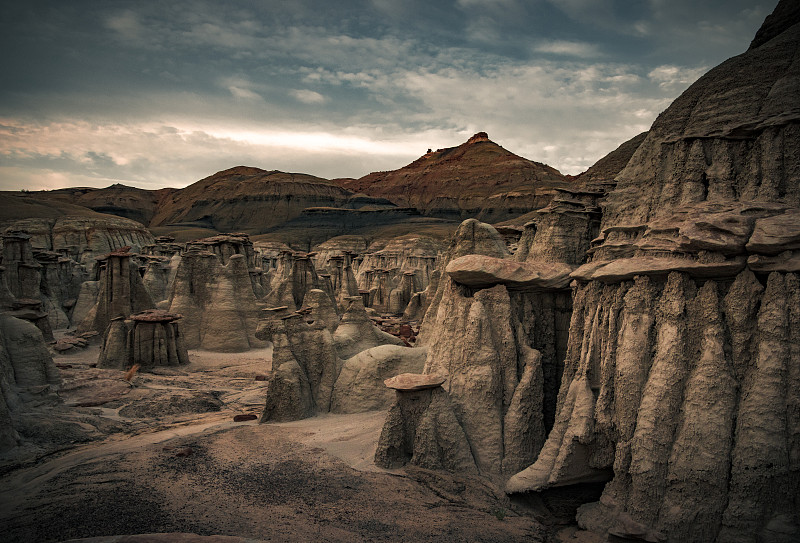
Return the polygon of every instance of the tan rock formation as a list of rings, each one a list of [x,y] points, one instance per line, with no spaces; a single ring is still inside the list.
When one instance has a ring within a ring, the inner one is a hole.
[[[333,336],[335,346],[340,358],[348,359],[365,350],[382,345],[404,345],[402,340],[377,328],[367,314],[361,296],[355,296],[348,299],[349,304],[342,317],[340,323]]]
[[[171,314],[161,310],[151,310],[133,315],[128,319],[114,318],[106,331],[101,352],[98,361],[98,368],[128,369],[137,364],[143,372],[155,367],[185,365],[189,363],[188,354],[179,326],[180,315]]]
[[[423,348],[410,349],[404,346],[392,345],[381,345],[363,351],[348,359],[344,363],[335,384],[331,404],[331,413],[355,413],[386,408],[390,406],[395,396],[394,392],[383,384],[385,380],[403,373],[420,373],[424,366],[427,353]]]
[[[103,333],[114,318],[126,318],[132,314],[154,308],[154,303],[144,286],[136,263],[132,261],[132,256],[128,246],[104,256],[101,262],[101,276],[98,288],[98,295],[96,303],[77,327],[79,332],[85,332],[93,330]]]
[[[255,335],[262,305],[256,298],[248,266],[248,250],[249,246],[241,236],[222,235],[193,244],[182,256],[175,272],[172,291],[167,305],[169,312],[183,315],[181,326],[187,347],[226,352],[240,352],[265,345]]]
[[[90,277],[95,274],[96,258],[126,246],[130,246],[133,253],[139,252],[142,247],[153,244],[154,239],[151,233],[141,224],[125,218],[99,214],[88,216],[65,216],[53,219],[38,218],[21,220],[14,223],[8,230],[19,230],[27,232],[31,235],[31,243],[34,249],[38,249],[55,251],[78,262],[85,267]]]
[[[431,469],[442,469],[460,473],[476,474],[477,470],[464,432],[455,415],[446,393],[440,385],[444,378],[433,379],[428,375],[412,376],[404,373],[403,385],[387,380],[387,386],[395,387],[395,401],[389,409],[378,443],[375,455],[375,464],[385,468],[397,468],[409,464]]]
[[[20,432],[29,423],[21,417],[28,409],[28,405],[32,403],[39,404],[56,401],[51,388],[61,382],[59,373],[46,346],[41,331],[31,323],[0,313],[0,453],[19,445],[21,439]]]
[[[501,477],[505,468],[513,470],[535,458],[544,441],[544,423],[542,406],[543,372],[540,352],[528,346],[507,290],[502,284],[472,293],[448,278],[435,319],[431,319],[426,325],[434,338],[430,343],[424,373],[448,376],[446,390],[469,443],[472,455],[480,472],[488,477]]]

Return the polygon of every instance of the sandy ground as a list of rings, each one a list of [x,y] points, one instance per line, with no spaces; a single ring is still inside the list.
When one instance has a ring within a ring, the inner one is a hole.
[[[384,417],[384,412],[320,416],[297,422],[274,424],[232,421],[235,414],[259,414],[264,404],[266,381],[256,379],[270,373],[270,349],[233,355],[190,351],[191,366],[135,375],[130,384],[122,380],[123,372],[90,367],[97,355],[97,346],[86,350],[56,357],[65,383],[60,393],[64,403],[41,411],[35,433],[54,436],[51,448],[25,449],[13,458],[0,459],[0,542],[54,541],[125,534],[174,533],[234,536],[261,541],[556,541],[528,509],[510,502],[500,489],[484,480],[411,468],[389,471],[375,467],[372,458]]]

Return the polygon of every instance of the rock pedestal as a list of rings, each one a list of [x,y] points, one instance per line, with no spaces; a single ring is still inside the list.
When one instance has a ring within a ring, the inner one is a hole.
[[[2,235],[3,245],[2,260],[3,266],[7,269],[5,274],[7,286],[13,295],[18,298],[38,299],[40,295],[41,274],[40,273],[41,265],[35,260],[30,242],[31,236],[24,232],[11,231]]]
[[[128,246],[105,255],[101,262],[100,282],[97,302],[84,319],[78,326],[78,331],[83,332],[95,330],[103,334],[111,321],[116,318],[126,318],[132,314],[154,308],[154,304],[150,295],[145,288],[138,270],[138,266],[132,262]]]
[[[396,399],[390,408],[378,442],[374,460],[378,466],[386,468],[398,468],[410,463],[428,469],[443,469],[456,472],[477,474],[477,470],[465,434],[455,416],[447,394],[441,386],[447,380],[441,376],[405,373],[386,380],[384,385],[396,391]]]
[[[126,369],[138,364],[143,371],[155,367],[184,365],[189,363],[188,353],[177,322],[182,316],[159,310],[150,310],[132,316],[128,319],[118,318],[114,319],[108,328],[98,362],[98,366],[103,368]]]

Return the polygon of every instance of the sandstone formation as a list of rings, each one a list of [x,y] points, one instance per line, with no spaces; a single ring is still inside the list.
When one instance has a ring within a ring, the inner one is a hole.
[[[154,367],[184,365],[189,363],[188,354],[179,326],[180,315],[171,314],[161,310],[150,310],[130,316],[127,320],[121,317],[113,319],[106,332],[98,362],[98,367],[126,370],[137,364],[143,372]]]
[[[256,297],[250,274],[255,257],[247,235],[231,235],[222,235],[192,242],[183,254],[177,267],[170,296],[164,306],[171,313],[183,315],[181,327],[186,345],[189,349],[199,348],[207,350],[226,352],[240,352],[264,345],[255,335],[260,311],[263,305]]]
[[[422,307],[417,311],[425,316],[425,320],[429,322],[434,319],[438,311],[438,304],[447,285],[447,281],[443,280],[445,270],[451,261],[463,256],[475,254],[507,259],[510,255],[502,237],[492,226],[481,222],[475,219],[466,219],[457,229],[445,254],[439,261],[436,276],[432,275],[432,279],[423,298],[416,303]],[[432,325],[425,328],[419,340],[424,343],[427,337],[427,330],[433,329]]]
[[[416,208],[426,215],[445,217],[458,220],[473,216],[486,221],[498,222],[546,205],[552,196],[552,188],[570,184],[558,171],[546,165],[528,160],[511,153],[490,140],[485,132],[476,134],[460,146],[429,152],[407,166],[393,171],[372,173],[357,180],[349,179],[337,180],[342,186],[353,191],[386,198],[399,206]]]
[[[76,301],[79,287],[85,274],[77,263],[52,251],[34,250],[30,242],[31,236],[25,232],[15,231],[7,231],[2,237],[2,262],[4,269],[4,284],[10,296],[16,300],[7,302],[15,311],[15,316],[34,322],[42,331],[48,341],[52,339],[51,329],[68,328],[70,322],[68,314]]]
[[[98,288],[97,302],[78,325],[78,331],[83,332],[93,330],[103,333],[114,318],[126,318],[132,314],[154,308],[154,303],[144,286],[136,263],[132,261],[132,256],[129,252],[130,247],[124,247],[107,255],[100,261],[101,271],[101,276]]]
[[[365,350],[382,345],[404,345],[403,341],[398,338],[380,330],[374,325],[367,314],[361,296],[354,296],[347,299],[348,305],[342,316],[340,323],[333,336],[334,343],[340,358],[348,359]]]
[[[384,386],[384,381],[392,377],[405,373],[420,373],[424,366],[427,353],[423,348],[410,349],[404,346],[388,344],[367,349],[346,360],[343,365],[335,384],[332,398],[330,411],[334,413],[353,413],[388,408],[391,404],[395,396],[392,390]]]
[[[58,252],[63,256],[68,257],[83,265],[91,277],[95,272],[96,258],[125,246],[131,247],[132,252],[137,253],[142,247],[152,244],[154,239],[151,233],[141,224],[128,219],[107,215],[97,214],[89,216],[66,216],[55,219],[27,219],[16,221],[8,229],[23,231],[30,235],[33,248]]]
[[[22,416],[32,405],[55,401],[50,388],[60,383],[60,377],[44,341],[41,331],[31,323],[0,313],[0,453],[19,445],[21,439],[20,432],[25,429],[27,422]]]
[[[647,132],[644,132],[623,143],[613,151],[598,161],[586,171],[576,176],[575,181],[580,185],[586,188],[612,188],[615,184],[615,178],[625,167],[633,155],[647,136]]]
[[[285,307],[267,310],[266,318],[259,323],[257,335],[260,339],[271,341],[273,345],[273,373],[267,389],[267,404],[260,418],[260,422],[295,420],[306,418],[318,412],[329,412],[334,384],[341,368],[341,362],[335,351],[331,334],[321,322],[307,323],[303,314],[297,312],[289,313]]]
[[[577,514],[580,526],[600,533],[652,541],[791,541],[800,538],[798,456],[797,375],[798,283],[795,251],[800,211],[796,56],[800,38],[800,10],[782,1],[747,52],[715,68],[695,83],[658,118],[604,202],[600,234],[587,252],[588,261],[571,274],[577,280],[569,338],[553,428],[535,463],[507,481],[508,492],[537,491],[589,481],[608,481],[599,501],[582,506]]]
[[[462,473],[477,473],[474,460],[469,452],[469,444],[449,402],[447,394],[440,386],[445,378],[405,373],[386,381],[386,386],[395,390],[396,398],[389,410],[378,443],[375,455],[375,464],[387,468],[397,468],[409,464],[429,469],[442,469]]]

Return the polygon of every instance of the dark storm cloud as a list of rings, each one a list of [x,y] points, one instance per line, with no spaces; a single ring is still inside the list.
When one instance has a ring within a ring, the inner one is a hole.
[[[583,170],[622,141],[647,128],[658,113],[704,71],[728,57],[742,52],[775,2],[729,1],[495,0],[436,2],[393,1],[177,2],[28,2],[6,7],[0,25],[3,79],[0,89],[0,188],[40,187],[71,184],[104,186],[116,180],[141,186],[182,186],[220,169],[240,164],[311,173],[326,177],[363,175],[371,170],[397,168],[432,147],[454,146],[479,129],[512,151],[572,173]]]

